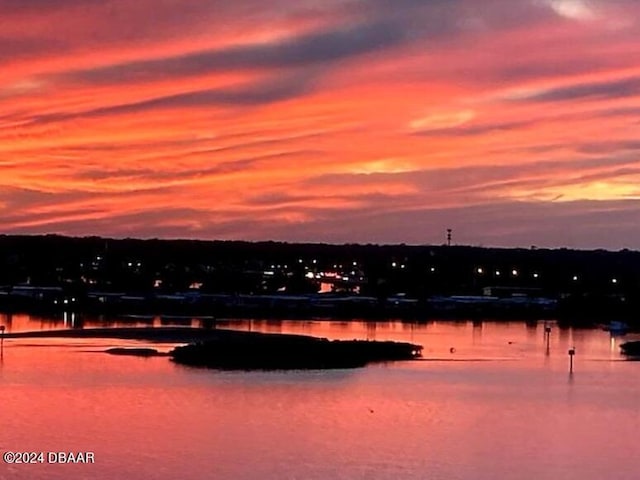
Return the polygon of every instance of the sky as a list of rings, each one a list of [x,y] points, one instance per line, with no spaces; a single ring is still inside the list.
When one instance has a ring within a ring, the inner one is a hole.
[[[455,245],[640,249],[640,2],[633,0],[245,0],[239,2],[191,0],[0,0],[0,233],[88,235],[139,237],[301,241],[305,242],[442,244],[450,227]]]

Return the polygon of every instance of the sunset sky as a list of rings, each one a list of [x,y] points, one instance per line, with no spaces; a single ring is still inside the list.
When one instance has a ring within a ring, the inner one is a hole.
[[[446,228],[452,228],[456,244],[593,248],[640,248],[640,4],[634,0],[258,0],[0,0],[0,233],[42,233],[143,237],[423,244],[444,242]]]

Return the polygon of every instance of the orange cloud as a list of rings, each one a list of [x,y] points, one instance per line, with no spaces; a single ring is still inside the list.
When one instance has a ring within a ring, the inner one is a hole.
[[[337,0],[320,6],[283,0],[222,5],[194,0],[89,2],[74,0],[2,2],[0,15],[7,27],[0,34],[0,72],[5,80],[0,87],[0,206],[5,232],[88,234],[321,241],[440,242],[443,229],[455,225],[458,238],[475,244],[637,247],[639,189],[637,125],[640,107],[640,47],[636,34],[640,8],[634,1],[500,1],[402,2]],[[630,233],[606,239],[608,224]],[[614,212],[608,222],[600,212]]]

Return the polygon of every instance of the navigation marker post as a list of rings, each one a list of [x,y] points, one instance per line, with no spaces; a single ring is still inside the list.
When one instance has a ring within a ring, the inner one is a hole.
[[[573,372],[573,358],[575,354],[575,347],[571,347],[568,352],[570,360],[570,368],[569,373],[572,374]]]
[[[4,338],[5,330],[6,329],[5,325],[0,325],[0,355],[3,355]]]
[[[546,344],[546,353],[548,356],[550,349],[550,340],[551,326],[547,323],[545,323],[544,331]]]

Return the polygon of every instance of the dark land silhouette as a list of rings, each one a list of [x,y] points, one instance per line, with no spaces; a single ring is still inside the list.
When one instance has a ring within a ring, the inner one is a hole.
[[[203,329],[199,328],[158,327],[154,328],[100,328],[81,330],[64,330],[25,332],[6,334],[7,339],[28,338],[104,338],[146,340],[152,342],[191,342],[187,345],[177,347],[167,354],[163,354],[152,348],[110,348],[104,352],[114,355],[127,355],[147,357],[168,356],[176,363],[197,367],[244,370],[358,368],[373,362],[412,360],[421,357],[422,346],[408,343],[387,341],[335,340],[299,335]]]
[[[439,245],[344,245],[225,241],[108,239],[96,237],[76,238],[53,235],[39,236],[0,236],[0,309],[7,311],[46,312],[69,311],[93,313],[170,313],[190,315],[283,317],[328,316],[362,318],[406,317],[418,319],[431,317],[556,318],[575,323],[609,320],[625,320],[633,326],[640,326],[640,252],[626,250],[618,251],[527,248],[491,248]]]

